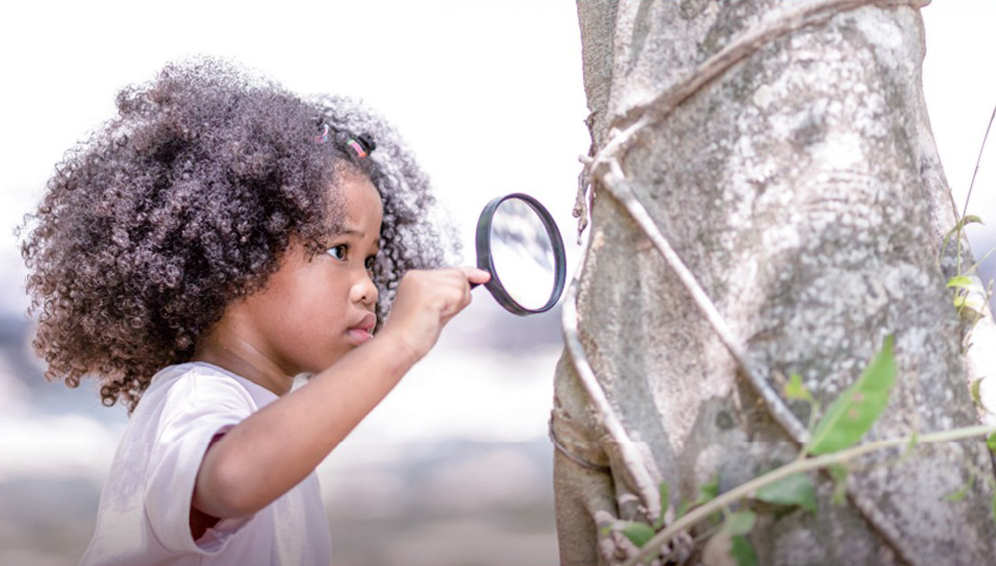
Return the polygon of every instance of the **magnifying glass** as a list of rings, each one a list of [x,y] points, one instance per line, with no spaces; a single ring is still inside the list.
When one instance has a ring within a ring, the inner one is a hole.
[[[545,312],[555,305],[564,289],[566,274],[564,245],[558,229],[551,215],[535,198],[520,192],[492,199],[484,208],[479,217],[476,234],[477,266],[491,274],[490,280],[484,284],[500,305],[512,313],[523,316]]]

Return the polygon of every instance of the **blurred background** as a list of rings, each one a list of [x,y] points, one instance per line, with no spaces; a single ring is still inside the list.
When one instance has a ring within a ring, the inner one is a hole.
[[[579,156],[588,149],[579,34],[574,3],[566,0],[338,1],[267,4],[179,0],[168,4],[99,1],[12,3],[0,9],[0,127],[0,566],[75,564],[90,538],[101,485],[127,419],[123,407],[103,408],[92,382],[74,390],[42,379],[42,366],[30,352],[31,324],[25,314],[24,271],[13,230],[36,205],[46,181],[63,152],[112,115],[115,94],[123,85],[150,79],[165,62],[198,53],[229,56],[259,70],[299,93],[340,93],[361,97],[398,125],[434,180],[441,200],[460,229],[467,264],[473,263],[473,231],[479,211],[493,197],[513,191],[529,192],[543,201],[559,223],[573,274],[580,252],[572,216]],[[339,565],[545,565],[557,563],[552,487],[551,447],[546,435],[555,363],[560,353],[559,310],[526,319],[507,314],[481,289],[469,309],[450,324],[436,348],[318,469],[332,528],[334,562]],[[979,70],[980,54],[996,52],[996,4],[939,0],[922,10],[928,28],[924,86],[936,140],[959,208],[963,205],[985,130],[996,101],[996,75]],[[985,152],[967,212],[996,223],[996,147]],[[992,227],[972,225],[968,231],[977,258],[996,243]],[[992,278],[992,257],[983,265],[983,280]]]

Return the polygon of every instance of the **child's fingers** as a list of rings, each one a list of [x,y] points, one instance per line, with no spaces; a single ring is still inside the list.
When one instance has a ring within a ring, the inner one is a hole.
[[[454,277],[451,279],[453,286],[453,295],[447,306],[442,313],[444,320],[448,320],[466,307],[471,301],[471,284],[476,280],[486,281],[491,276],[486,272],[475,268],[465,267],[445,270],[447,277]]]
[[[478,268],[470,267],[460,267],[469,283],[474,284],[483,284],[490,280],[491,274],[488,272]]]
[[[399,286],[392,309],[392,313],[380,334],[385,337],[390,336],[400,339],[418,360],[427,353],[435,343],[442,328],[471,302],[471,281],[485,282],[490,278],[488,273],[472,267],[452,267],[427,270],[411,270],[406,273]]]
[[[470,266],[469,267],[446,268],[424,271],[413,271],[406,275],[406,279],[410,279],[410,285],[402,283],[400,291],[406,287],[411,287],[411,291],[399,294],[399,298],[410,293],[414,296],[424,297],[419,302],[432,298],[428,303],[435,303],[444,321],[448,320],[468,305],[471,301],[471,283],[486,283],[490,278],[490,273]]]

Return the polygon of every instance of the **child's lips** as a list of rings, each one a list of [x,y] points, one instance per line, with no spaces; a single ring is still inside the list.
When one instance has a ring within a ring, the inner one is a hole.
[[[347,332],[353,342],[357,345],[363,344],[373,338],[373,334],[369,331],[357,328],[350,328]]]
[[[359,323],[347,329],[347,333],[357,345],[364,343],[373,337],[372,332],[373,329],[376,325],[376,316],[372,313],[367,313]]]

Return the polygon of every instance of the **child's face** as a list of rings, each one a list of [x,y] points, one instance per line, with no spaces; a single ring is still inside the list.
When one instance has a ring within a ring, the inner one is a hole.
[[[373,315],[378,295],[377,290],[372,280],[370,267],[378,250],[383,209],[379,194],[367,178],[359,174],[345,172],[340,182],[344,205],[344,230],[326,243],[329,251],[308,260],[302,243],[294,242],[283,257],[280,268],[272,275],[264,289],[246,299],[247,315],[251,316],[258,343],[254,346],[289,376],[304,372],[318,372],[330,366],[350,350],[370,339],[375,319]]]

